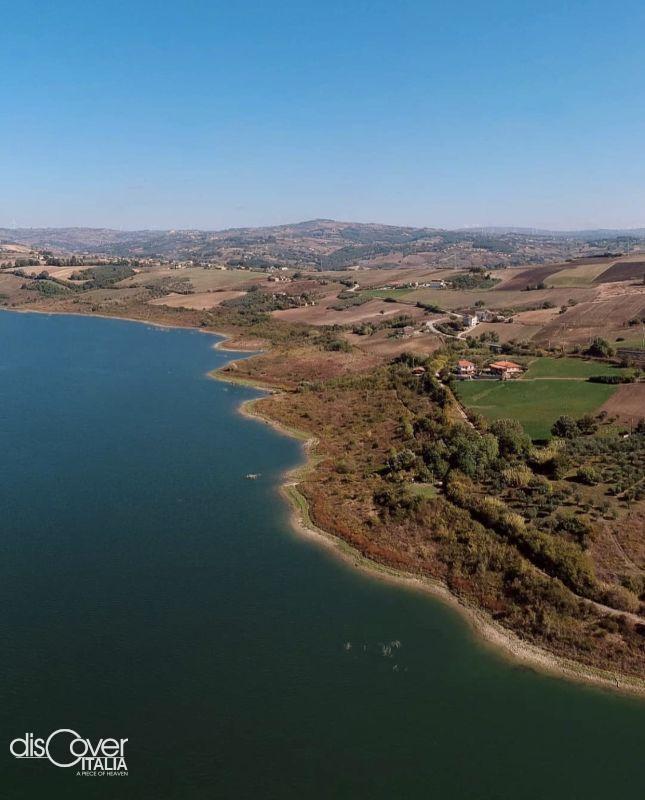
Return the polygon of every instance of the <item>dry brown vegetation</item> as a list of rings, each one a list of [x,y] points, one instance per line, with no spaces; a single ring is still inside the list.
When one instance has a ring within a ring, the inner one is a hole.
[[[338,311],[331,308],[348,289],[339,280],[358,280],[361,289],[391,283],[407,269],[304,274],[292,282],[268,282],[266,273],[230,270],[150,268],[106,288],[73,290],[55,283],[43,294],[36,279],[0,272],[0,293],[4,307],[112,315],[229,333],[233,344],[266,352],[226,367],[223,376],[283,390],[257,403],[263,414],[287,426],[304,430],[317,439],[315,465],[300,485],[316,525],[345,540],[371,560],[442,580],[457,597],[484,610],[500,624],[552,652],[592,665],[645,676],[644,626],[635,621],[642,612],[645,544],[642,526],[642,500],[612,491],[609,477],[590,487],[576,479],[576,469],[589,463],[619,472],[624,439],[606,422],[602,433],[614,450],[584,457],[573,446],[563,475],[547,473],[558,453],[537,454],[531,446],[480,471],[475,460],[474,473],[444,457],[453,438],[464,438],[456,453],[484,442],[496,449],[485,422],[475,419],[478,430],[463,422],[455,401],[432,376],[468,346],[463,341],[450,344],[422,328],[426,320],[447,318],[414,305],[416,299],[430,298],[443,308],[470,309],[479,298],[487,308],[512,309],[513,323],[485,323],[471,333],[496,332],[501,341],[530,340],[559,347],[625,329],[644,309],[643,288],[620,281],[580,288],[520,289],[550,267],[499,270],[500,283],[490,290],[416,290],[395,303],[374,298]],[[621,385],[606,406],[608,417],[622,420],[643,415],[643,384]],[[316,304],[276,311],[270,300],[281,292],[294,299],[314,297]],[[411,493],[414,486],[430,487],[437,496]],[[257,306],[229,304],[248,297],[261,301]],[[425,364],[424,377],[412,376],[412,364]],[[559,507],[567,511],[566,527],[558,528]],[[437,272],[414,270],[414,281]],[[484,361],[490,351],[482,344],[476,357]],[[636,466],[629,461],[629,481]]]

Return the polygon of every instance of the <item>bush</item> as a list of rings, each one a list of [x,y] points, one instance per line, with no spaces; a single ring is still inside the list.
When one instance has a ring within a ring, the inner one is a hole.
[[[614,355],[614,350],[606,340],[600,337],[596,337],[592,342],[588,349],[584,352],[588,355],[596,357],[610,357]]]
[[[554,423],[551,429],[552,435],[561,438],[571,439],[576,437],[580,432],[576,421],[571,417],[567,415],[561,415]]]
[[[600,477],[597,471],[592,466],[581,466],[577,471],[576,476],[576,480],[581,483],[591,486],[595,485],[600,481]]]

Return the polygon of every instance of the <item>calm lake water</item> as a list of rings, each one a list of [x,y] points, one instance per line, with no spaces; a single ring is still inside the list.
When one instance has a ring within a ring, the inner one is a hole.
[[[11,800],[279,798],[432,798],[438,800],[601,800],[644,797],[645,703],[547,677],[510,665],[474,639],[463,619],[436,600],[356,572],[318,544],[292,533],[287,510],[277,491],[283,472],[302,458],[299,444],[235,412],[252,391],[212,381],[205,374],[231,357],[212,349],[215,339],[192,331],[173,331],[110,320],[1,313],[0,318],[0,660],[1,796]],[[44,760],[16,760],[8,754],[9,741],[28,732],[44,737],[57,728],[70,728],[86,737],[127,737],[128,778],[79,777]],[[243,480],[248,472],[262,473],[258,481]]]

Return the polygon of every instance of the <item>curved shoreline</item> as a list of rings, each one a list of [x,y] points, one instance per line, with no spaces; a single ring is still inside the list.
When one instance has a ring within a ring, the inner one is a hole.
[[[283,435],[298,439],[303,445],[304,461],[286,473],[279,490],[291,508],[290,520],[294,531],[326,547],[345,562],[374,579],[384,580],[405,588],[426,593],[438,598],[460,613],[480,642],[493,649],[495,653],[514,663],[518,663],[542,673],[634,697],[645,698],[645,680],[632,676],[591,667],[567,658],[560,657],[538,646],[525,641],[508,629],[502,627],[481,610],[452,594],[446,585],[435,579],[415,576],[367,559],[344,540],[316,526],[310,516],[307,500],[296,488],[304,474],[312,468],[312,451],[318,440],[305,431],[289,427],[259,412],[254,406],[260,398],[252,398],[241,403],[237,410],[244,416],[264,422]],[[229,347],[226,343],[235,337],[226,333],[201,329],[194,326],[153,322],[148,320],[94,313],[55,312],[38,309],[1,309],[18,313],[34,313],[63,316],[93,317],[145,324],[168,329],[191,330],[219,337],[213,348],[233,353],[247,353],[249,357],[261,351]],[[227,363],[208,372],[208,376],[219,381],[237,384],[267,394],[281,391],[232,375],[222,375],[221,370],[241,359],[231,359]]]
[[[493,649],[495,653],[514,663],[519,663],[542,673],[635,697],[645,698],[645,680],[621,673],[614,673],[588,666],[570,659],[558,656],[538,646],[525,641],[509,630],[496,623],[484,612],[454,595],[440,580],[419,577],[367,559],[344,540],[320,528],[311,520],[307,499],[297,490],[297,484],[304,473],[312,468],[311,452],[318,440],[303,431],[289,428],[259,412],[254,406],[259,397],[242,402],[239,408],[241,415],[265,422],[280,433],[303,441],[304,462],[288,471],[279,490],[291,507],[291,524],[298,533],[317,542],[334,552],[337,557],[375,579],[383,580],[411,590],[423,592],[441,600],[460,613],[480,642]],[[211,374],[218,379],[235,382],[235,377],[220,377],[215,369]],[[272,392],[256,386],[260,390]]]

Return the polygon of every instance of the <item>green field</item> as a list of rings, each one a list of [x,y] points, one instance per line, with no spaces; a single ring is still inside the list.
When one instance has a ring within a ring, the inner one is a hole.
[[[438,493],[436,488],[433,484],[423,483],[412,483],[407,485],[412,493],[426,499],[436,497]]]
[[[549,438],[551,425],[562,413],[577,418],[587,413],[596,411],[616,390],[616,386],[589,383],[584,381],[554,380],[545,379],[537,381],[464,381],[456,384],[456,394],[464,405],[491,420],[502,418],[513,418],[519,420],[528,434],[535,439]]]
[[[606,261],[605,262],[580,265],[562,270],[552,275],[545,279],[545,283],[549,286],[562,287],[571,287],[590,286],[596,278],[609,268],[610,263]]]
[[[557,378],[586,379],[592,376],[601,375],[621,375],[626,370],[608,364],[575,358],[560,358],[540,357],[530,362],[528,371],[524,374],[523,379],[542,378]]]
[[[396,289],[376,289],[366,290],[360,293],[368,297],[384,299],[389,298],[396,299],[400,299],[404,298],[412,292],[413,290],[409,288],[400,288]]]

